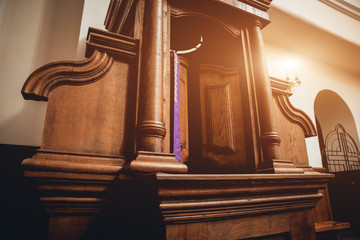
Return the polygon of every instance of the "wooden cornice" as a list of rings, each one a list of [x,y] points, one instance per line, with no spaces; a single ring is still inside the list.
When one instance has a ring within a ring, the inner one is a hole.
[[[99,80],[109,71],[114,59],[104,52],[95,51],[91,57],[83,61],[76,62],[66,61],[61,61],[47,64],[34,71],[27,79],[21,91],[24,98],[27,99],[42,101],[47,101],[51,91],[60,86],[65,85],[85,85]]]
[[[289,98],[292,94],[288,91],[289,87],[289,83],[283,80],[271,77],[271,84],[273,95],[278,106],[280,110],[287,119],[291,122],[298,125],[303,129],[305,137],[317,136],[316,128],[310,118],[306,113],[299,109],[294,107],[290,102]]]
[[[218,25],[232,35],[232,36],[237,37],[240,35],[240,29],[236,26],[230,23],[223,21],[208,14],[183,8],[175,6],[171,6],[171,16],[177,18],[193,16],[200,17],[210,21]]]
[[[288,81],[287,81],[272,77],[270,77],[270,79],[272,91],[274,93],[284,94],[285,95],[290,96],[293,94],[288,90],[290,89],[290,85]]]
[[[95,49],[96,50],[107,52],[109,55],[118,57],[120,56],[132,58],[136,58],[138,54],[138,40],[134,39],[134,38],[114,33],[90,27],[88,33],[87,40],[86,57],[90,57]]]
[[[267,11],[270,7],[270,2],[271,4],[272,0],[241,0],[239,1],[243,2],[247,4],[263,11]]]
[[[318,193],[318,189],[325,188],[327,180],[334,176],[330,174],[318,174],[314,175],[302,174],[171,174],[157,173],[156,177],[160,207],[165,222],[172,223],[180,223],[197,222],[213,220],[220,220],[244,216],[273,213],[292,210],[307,209],[315,207],[322,194]]]
[[[229,0],[215,0],[213,1],[221,3],[232,7],[242,12],[253,15],[262,20],[269,21],[269,15],[265,12],[269,9],[271,1],[272,0],[241,0],[237,1]]]

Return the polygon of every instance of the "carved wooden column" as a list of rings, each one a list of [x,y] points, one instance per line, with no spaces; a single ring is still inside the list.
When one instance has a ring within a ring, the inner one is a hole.
[[[138,144],[138,150],[161,152],[163,151],[163,140],[166,134],[166,130],[163,118],[163,57],[162,46],[163,42],[162,35],[163,26],[162,21],[162,0],[145,1],[144,26],[143,31],[142,46],[141,65],[139,93],[139,104],[137,128]]]
[[[275,120],[272,105],[272,95],[269,77],[267,67],[264,47],[261,30],[262,28],[262,24],[260,20],[256,19],[251,21],[250,25],[248,26],[250,41],[250,47],[253,70],[256,92],[257,103],[259,116],[260,128],[260,141],[262,149],[262,161],[258,167],[261,171],[278,172],[304,172],[300,169],[298,169],[293,166],[292,161],[281,160],[280,151],[280,137],[275,127]]]
[[[163,153],[163,141],[166,134],[165,124],[163,119],[164,85],[163,66],[164,62],[163,49],[163,0],[154,0],[150,1],[145,1],[143,27],[141,46],[142,51],[140,62],[139,102],[138,107],[137,134],[137,147],[138,153],[137,157],[130,165],[130,169],[135,171],[154,172],[158,171],[175,172],[186,172],[187,168],[184,164],[178,163],[173,154],[169,154]]]

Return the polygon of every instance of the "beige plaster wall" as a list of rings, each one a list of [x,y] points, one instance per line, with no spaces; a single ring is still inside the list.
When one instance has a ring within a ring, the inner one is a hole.
[[[39,146],[41,141],[42,132],[45,115],[46,106],[46,102],[25,101],[20,92],[23,84],[32,71],[46,63],[59,60],[74,60],[76,55],[77,46],[83,5],[83,0],[34,0],[30,1],[18,0],[2,0],[0,3],[0,143],[5,144],[13,144]]]

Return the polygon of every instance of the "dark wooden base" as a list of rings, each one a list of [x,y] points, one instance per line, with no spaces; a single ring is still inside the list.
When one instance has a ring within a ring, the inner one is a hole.
[[[333,175],[327,174],[203,174],[127,173],[123,172],[118,175],[111,175],[79,173],[49,172],[29,170],[24,173],[36,181],[40,195],[40,200],[45,207],[50,217],[49,234],[49,239],[111,239],[116,238],[133,239],[243,239],[276,235],[280,239],[315,239],[315,228],[310,210],[315,207],[318,201],[322,196],[317,190],[325,187],[326,181]]]

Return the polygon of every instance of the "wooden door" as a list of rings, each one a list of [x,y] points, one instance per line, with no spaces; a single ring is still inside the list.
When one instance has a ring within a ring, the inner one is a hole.
[[[240,90],[239,75],[238,69],[232,67],[231,69],[213,65],[201,65],[199,70],[201,115],[202,135],[202,152],[203,158],[208,166],[215,172],[245,172],[247,167],[245,138],[241,94]]]

